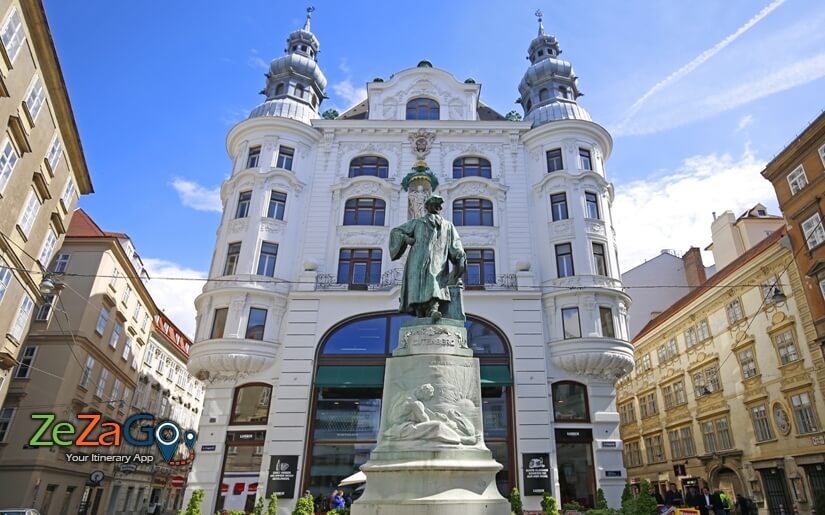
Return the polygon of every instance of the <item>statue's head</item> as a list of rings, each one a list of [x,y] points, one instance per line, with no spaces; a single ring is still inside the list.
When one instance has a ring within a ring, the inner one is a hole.
[[[420,386],[419,386],[415,393],[417,399],[422,401],[431,399],[434,395],[434,387],[430,384],[425,384]]]
[[[427,199],[424,204],[426,209],[429,213],[438,213],[442,208],[444,200],[441,196],[437,195],[433,195]]]

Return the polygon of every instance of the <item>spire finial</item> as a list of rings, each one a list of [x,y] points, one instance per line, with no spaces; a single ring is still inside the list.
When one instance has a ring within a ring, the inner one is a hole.
[[[314,13],[315,7],[313,6],[308,6],[306,10],[307,14],[306,16],[306,20],[305,24],[303,28],[304,31],[311,32],[310,28],[311,22],[311,18],[313,11]]]
[[[538,19],[539,27],[538,31],[538,35],[541,36],[545,34],[544,28],[543,25],[543,12],[539,9],[535,11],[535,15]]]

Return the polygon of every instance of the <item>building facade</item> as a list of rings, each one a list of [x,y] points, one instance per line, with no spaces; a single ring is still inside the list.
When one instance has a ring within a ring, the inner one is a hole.
[[[78,196],[93,191],[69,100],[41,2],[37,0],[23,2],[0,0],[0,119],[7,121],[0,138],[0,336],[0,406],[4,401],[35,307],[43,301],[39,288],[44,270],[61,244]]]
[[[83,210],[76,210],[73,215],[62,246],[48,269],[56,287],[34,310],[31,330],[23,343],[18,365],[13,369],[8,396],[2,408],[0,459],[0,497],[4,505],[36,507],[41,514],[94,513],[143,513],[154,499],[160,504],[169,472],[154,459],[154,463],[126,464],[71,460],[66,454],[151,454],[148,450],[125,443],[105,448],[85,448],[77,446],[31,445],[30,440],[42,424],[42,419],[32,419],[31,414],[53,414],[56,421],[66,421],[84,429],[89,423],[83,415],[99,415],[102,421],[122,422],[133,413],[156,409],[156,416],[170,414],[176,398],[181,396],[183,405],[194,402],[180,384],[186,378],[184,352],[162,341],[177,334],[159,313],[144,283],[149,278],[127,234],[103,231]],[[145,349],[152,340],[174,361],[172,369],[180,375],[163,380],[152,405],[135,395],[155,383],[146,367]],[[91,435],[96,440],[102,432],[98,426]],[[103,472],[96,481],[90,474],[95,471]],[[193,413],[180,419],[190,423]]]
[[[538,508],[542,490],[592,507],[598,487],[617,506],[626,477],[622,465],[614,382],[633,367],[626,320],[630,300],[621,288],[611,210],[613,192],[604,167],[612,148],[612,138],[575,100],[580,95],[572,64],[559,58],[559,43],[541,27],[527,50],[530,65],[518,87],[525,121],[510,121],[479,101],[480,85],[470,78],[462,82],[427,61],[367,84],[368,99],[339,116],[320,119],[319,110],[327,82],[316,59],[321,44],[311,31],[309,14],[305,26],[289,35],[286,55],[272,60],[264,92],[267,99],[231,130],[226,141],[233,169],[221,189],[223,209],[208,283],[196,301],[198,322],[188,368],[207,384],[196,459],[187,490],[205,489],[204,510],[250,509],[257,496],[278,492],[282,510],[291,510],[296,496],[306,490],[322,498],[366,461],[377,440],[385,361],[397,344],[400,322],[409,317],[397,313],[402,263],[391,262],[386,249],[390,228],[406,222],[426,192],[408,184],[410,169],[427,169],[434,192],[445,198],[443,215],[455,223],[467,253],[464,304],[468,317],[469,344],[481,362],[484,440],[503,467],[496,480],[505,496],[514,485],[522,490],[527,508]],[[526,469],[547,464],[549,478],[537,485],[524,481]],[[276,480],[285,469],[295,473],[283,481]]]
[[[733,225],[747,225],[750,232],[773,228],[771,234],[744,247],[735,259],[647,324],[634,340],[636,367],[632,374],[620,380],[617,393],[627,471],[632,484],[646,479],[663,491],[671,481],[683,490],[692,485],[718,487],[732,496],[739,493],[755,499],[762,513],[811,513],[813,496],[825,486],[825,470],[822,465],[825,439],[820,419],[825,403],[816,375],[823,365],[815,344],[815,334],[800,275],[792,263],[792,251],[781,218],[765,214],[757,221],[758,206],[738,219],[728,212],[716,219],[729,225],[725,231],[715,232],[714,248],[726,255],[737,247]]]

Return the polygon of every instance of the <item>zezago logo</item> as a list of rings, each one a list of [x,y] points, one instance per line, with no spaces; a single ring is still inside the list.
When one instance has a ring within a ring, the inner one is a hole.
[[[198,434],[192,430],[182,431],[176,423],[170,420],[165,420],[154,426],[155,417],[147,413],[141,413],[130,416],[122,424],[110,421],[101,423],[101,414],[77,414],[78,421],[89,421],[85,427],[76,427],[73,423],[65,421],[55,422],[56,415],[51,413],[33,413],[30,418],[41,421],[40,426],[29,441],[30,446],[35,447],[56,445],[65,447],[74,446],[95,448],[120,446],[122,442],[138,447],[146,447],[156,444],[165,461],[171,465],[183,465],[191,462],[195,457],[194,445]],[[173,460],[174,454],[182,440],[188,450],[187,458],[180,460]],[[97,437],[92,436],[97,428],[99,432]]]

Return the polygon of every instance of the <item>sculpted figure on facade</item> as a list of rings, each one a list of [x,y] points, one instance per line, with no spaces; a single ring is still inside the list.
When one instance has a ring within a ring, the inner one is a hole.
[[[479,442],[480,437],[471,421],[461,413],[459,409],[449,408],[439,411],[432,408],[431,404],[435,399],[435,388],[430,384],[423,384],[402,398],[393,409],[393,421],[385,432],[384,436],[389,439],[414,441],[423,440],[447,444],[453,444],[474,445]]]
[[[401,258],[409,246],[410,251],[405,264],[400,296],[399,311],[412,314],[419,318],[430,317],[434,320],[440,319],[443,313],[454,312],[448,309],[451,301],[451,286],[457,285],[466,267],[466,256],[458,233],[452,223],[444,219],[440,213],[444,199],[436,194],[425,201],[426,215],[409,221],[391,231],[389,248],[392,261]],[[460,289],[453,287],[453,295],[460,295]]]

